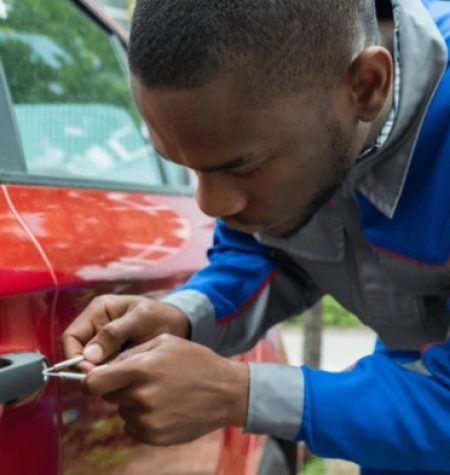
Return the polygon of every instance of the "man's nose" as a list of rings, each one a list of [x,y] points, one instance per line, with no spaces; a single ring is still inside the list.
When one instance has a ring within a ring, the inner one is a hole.
[[[228,177],[220,172],[215,173],[197,173],[198,183],[196,196],[197,202],[201,210],[206,214],[212,217],[225,217],[234,215],[243,211],[247,205],[247,199],[246,194],[234,181],[232,177]]]

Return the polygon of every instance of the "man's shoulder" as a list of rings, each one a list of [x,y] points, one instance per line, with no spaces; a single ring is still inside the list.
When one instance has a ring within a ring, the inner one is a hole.
[[[424,5],[433,19],[446,42],[447,46],[450,52],[450,2],[447,0],[423,0]]]
[[[359,193],[358,197],[361,211],[361,227],[368,241],[376,247],[414,260],[420,263],[431,265],[448,265],[450,261],[450,67],[447,67],[422,123],[408,171],[405,176],[402,192],[393,216],[387,217],[374,207],[372,203]]]

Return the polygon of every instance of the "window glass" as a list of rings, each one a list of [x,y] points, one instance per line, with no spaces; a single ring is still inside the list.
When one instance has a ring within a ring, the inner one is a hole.
[[[126,73],[118,58],[116,47],[108,34],[90,18],[69,1],[27,0],[0,0],[0,59],[4,67],[14,105],[28,169],[32,174],[124,182],[147,185],[162,183],[159,160],[144,131],[130,94]]]
[[[169,184],[173,186],[183,186],[194,187],[193,180],[192,178],[193,174],[187,168],[174,163],[164,159],[163,163],[163,167],[165,172],[165,176]]]
[[[126,30],[130,31],[130,22],[133,6],[135,2],[134,0],[99,0],[102,4],[109,15],[122,25]]]

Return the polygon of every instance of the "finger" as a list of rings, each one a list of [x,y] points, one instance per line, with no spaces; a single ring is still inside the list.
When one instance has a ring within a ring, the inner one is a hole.
[[[93,370],[93,369],[97,366],[87,361],[83,361],[75,366],[75,370],[76,369],[81,372],[86,374]]]
[[[124,432],[127,437],[131,438],[134,442],[143,443],[149,443],[149,442],[143,435],[143,433],[142,428],[131,423],[125,422],[123,429]],[[121,415],[121,419],[125,421],[125,420]]]
[[[128,396],[127,388],[124,389],[105,394],[102,397],[103,400],[111,404],[119,406],[119,405],[126,406],[130,406],[135,404]]]
[[[147,360],[147,368],[149,368],[151,363],[148,357],[148,353],[158,347],[162,338],[160,336],[148,342],[136,346],[119,354],[115,359],[110,361],[110,364],[116,364],[126,361],[132,366],[141,362],[141,358],[138,356],[145,353]],[[122,404],[133,406],[139,403],[138,401],[143,399],[139,397],[139,387],[135,386],[122,388],[112,392],[102,393],[105,400],[113,404]],[[108,364],[99,367],[95,367],[93,371],[102,370]]]
[[[69,327],[65,332],[62,337],[62,342],[63,350],[64,354],[67,359],[72,358],[83,353],[83,350],[86,342],[87,342],[94,336],[95,332],[95,328],[90,321],[79,321],[77,325]]]
[[[90,371],[83,382],[83,384],[90,393],[94,394],[103,395],[127,388],[142,381],[143,377],[148,377],[147,373],[143,376],[142,366],[148,367],[150,364],[147,357],[145,362],[142,361],[142,353],[125,360],[112,362],[108,364],[97,367]]]
[[[142,330],[142,315],[137,311],[133,309],[121,317],[109,322],[99,330],[97,334],[88,342],[83,352],[87,359],[93,362],[101,362],[117,353],[124,344],[128,341],[132,341],[140,338]]]
[[[120,299],[114,295],[105,295],[100,297],[95,298],[91,302],[69,326],[65,331],[62,337],[62,343],[65,356],[69,358],[82,353],[85,346],[95,335],[98,331],[102,327],[115,317],[118,318],[121,313],[125,313],[130,299],[124,298]]]
[[[138,442],[149,444],[154,440],[154,431],[146,421],[148,413],[143,413],[142,409],[131,407],[118,406],[118,416],[124,421],[124,425],[123,429],[126,435]]]
[[[142,401],[146,399],[148,393],[144,396],[141,392],[140,386],[129,386],[128,388],[122,389],[103,395],[102,398],[109,403],[119,406],[123,407],[138,408],[142,408]],[[146,403],[149,401],[145,401]]]
[[[157,337],[156,337],[151,340],[141,344],[136,345],[120,353],[114,361],[122,361],[140,353],[151,351],[160,345],[162,335]]]

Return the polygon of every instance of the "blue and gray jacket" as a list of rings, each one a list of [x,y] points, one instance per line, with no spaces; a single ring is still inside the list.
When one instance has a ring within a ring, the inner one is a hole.
[[[249,408],[246,431],[295,440],[306,440],[312,451],[322,456],[352,460],[368,468],[414,470],[450,470],[450,344],[435,345],[422,354],[419,349],[432,342],[444,342],[449,329],[450,265],[450,2],[431,0],[397,0],[393,2],[396,29],[395,50],[397,94],[394,102],[395,118],[386,140],[361,157],[333,199],[316,214],[312,221],[295,235],[285,239],[260,235],[250,236],[231,230],[219,221],[209,256],[210,264],[164,300],[184,311],[192,324],[192,338],[224,355],[235,354],[249,349],[269,327],[313,305],[322,295],[329,293],[378,333],[382,342],[374,354],[361,360],[349,371],[334,373],[282,365],[256,364],[250,366]]]

